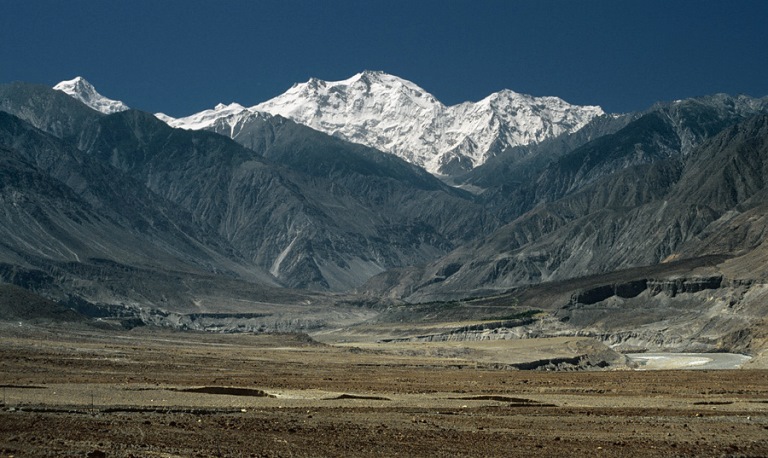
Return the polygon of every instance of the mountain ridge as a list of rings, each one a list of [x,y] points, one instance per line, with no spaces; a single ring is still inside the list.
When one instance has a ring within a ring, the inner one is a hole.
[[[763,166],[759,159],[766,132],[763,124],[768,108],[765,104],[755,105],[755,113],[724,110],[719,102],[708,99],[669,105],[641,116],[616,133],[597,138],[555,160],[541,170],[537,177],[512,196],[512,202],[500,205],[521,205],[512,221],[492,234],[469,243],[424,268],[402,271],[402,285],[393,272],[372,281],[372,290],[382,294],[404,295],[415,301],[434,300],[450,296],[489,294],[511,288],[663,262],[667,259],[711,253],[695,247],[697,238],[713,231],[719,220],[756,199],[751,205],[759,205],[764,196]],[[740,160],[741,148],[748,148],[752,155]],[[716,145],[727,150],[715,159]],[[741,142],[738,146],[727,146],[728,138]],[[527,199],[527,207],[514,199]],[[730,237],[720,229],[719,237]]]
[[[342,291],[360,284],[372,275],[394,266],[401,266],[436,257],[480,233],[487,233],[497,224],[468,193],[449,187],[427,172],[392,155],[336,138],[280,117],[255,115],[263,129],[252,132],[259,141],[244,147],[226,136],[214,132],[174,129],[150,114],[131,109],[105,116],[54,90],[38,86],[17,86],[8,90],[35,95],[24,103],[9,107],[80,150],[86,155],[120,171],[192,216],[191,222],[215,231],[251,262],[278,278],[282,285],[301,288]],[[67,129],[58,128],[60,121],[39,115],[61,101],[62,118],[69,120]]]
[[[162,113],[155,114],[158,118],[174,127],[196,130],[209,129],[223,118],[235,119],[240,123],[252,113],[260,112],[279,115],[328,134],[394,154],[437,175],[454,175],[474,168],[508,147],[533,143],[562,134],[576,131],[594,117],[604,114],[600,107],[571,105],[556,97],[535,97],[503,89],[479,101],[446,106],[426,91],[412,82],[378,71],[364,71],[342,81],[328,81],[312,78],[305,83],[296,83],[283,94],[251,107],[245,107],[237,103],[225,104],[183,118],[173,118]],[[235,138],[234,130],[229,137]]]

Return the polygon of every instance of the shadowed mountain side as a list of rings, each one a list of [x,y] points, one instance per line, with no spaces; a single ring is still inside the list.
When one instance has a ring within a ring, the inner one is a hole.
[[[755,205],[765,201],[765,186],[768,176],[768,116],[756,116],[746,121],[727,128],[714,138],[703,145],[697,152],[696,157],[688,161],[685,173],[677,185],[675,193],[681,201],[702,202],[719,211],[724,211],[739,205]]]
[[[344,208],[334,200],[354,199],[352,220],[360,220],[362,208],[372,208],[377,215],[385,215],[391,219],[405,218],[431,226],[454,245],[488,233],[498,225],[497,218],[474,203],[471,194],[447,185],[422,169],[391,155],[360,145],[349,143],[279,117],[260,113],[221,119],[211,129],[226,135],[228,129],[234,129],[234,140],[273,162],[314,178],[309,180],[309,198],[327,194],[328,201],[317,200],[319,205],[332,207],[331,213]],[[354,221],[344,221],[344,225],[355,226]]]
[[[140,184],[108,166],[88,157],[65,142],[43,132],[13,116],[0,112],[0,145],[8,145],[3,156],[8,162],[4,171],[9,179],[4,183],[6,191],[18,196],[34,193],[34,197],[27,195],[26,203],[38,207],[38,211],[25,213],[31,218],[46,218],[46,225],[62,225],[71,220],[74,225],[48,234],[19,230],[21,226],[11,230],[19,237],[40,237],[37,243],[30,246],[44,246],[60,235],[81,242],[51,258],[66,261],[93,257],[115,259],[131,264],[168,266],[173,265],[180,269],[227,272],[275,284],[268,275],[245,266],[246,262],[229,244],[209,229],[191,224],[189,214],[149,191]],[[91,224],[86,228],[77,224]],[[61,209],[72,209],[68,214]],[[9,207],[5,216],[11,216]],[[14,206],[15,211],[24,207]]]
[[[724,130],[722,134],[716,137],[703,148],[697,161],[690,163],[686,173],[677,185],[677,194],[681,200],[693,201],[700,200],[723,214],[694,240],[680,248],[681,253],[695,255],[730,253],[738,256],[721,266],[727,274],[735,278],[763,281],[768,277],[768,264],[763,262],[766,258],[766,236],[768,230],[768,189],[765,184],[768,173],[768,116],[758,116],[748,121]]]
[[[308,300],[307,296],[279,287],[271,276],[248,262],[215,233],[192,224],[191,216],[115,170],[80,154],[65,143],[5,113],[0,113],[0,141],[16,145],[17,149],[0,146],[0,256],[0,279],[66,302],[76,296],[95,303],[132,305],[180,311],[214,308],[239,308],[239,301],[285,302],[296,303]]]
[[[207,130],[231,137],[238,143],[256,152],[273,162],[310,175],[319,177],[340,178],[351,173],[364,176],[389,178],[407,183],[415,187],[430,190],[441,189],[447,191],[451,189],[424,170],[408,163],[390,154],[382,154],[377,150],[327,135],[279,116],[273,116],[263,113],[250,113],[220,119]]]
[[[47,86],[21,82],[16,82],[8,84],[0,84],[0,110],[15,115],[40,129],[60,138],[76,137],[88,125],[95,122],[104,115],[90,108],[84,104],[61,91],[54,90]]]
[[[235,250],[290,287],[342,290],[361,284],[371,276],[389,268],[420,263],[437,258],[464,242],[498,227],[498,221],[474,201],[471,195],[448,187],[424,171],[390,155],[339,140],[278,117],[265,116],[264,128],[248,134],[255,152],[213,133],[172,129],[149,114],[131,110],[106,117],[67,97],[59,104],[62,93],[43,87],[21,84],[2,87],[6,98],[23,102],[6,104],[6,109],[34,121],[37,127],[63,136],[95,159],[119,170],[193,217],[179,220],[212,231],[227,240]],[[56,117],[41,116],[51,107],[55,107]],[[59,117],[66,119],[67,129],[58,129]]]
[[[343,290],[358,285],[384,269],[423,262],[444,254],[462,242],[498,226],[469,195],[447,187],[423,171],[389,155],[347,143],[279,118],[268,129],[263,151],[254,151],[214,133],[172,129],[151,115],[135,111],[127,111],[103,118],[81,137],[89,139],[85,151],[144,183],[151,190],[188,210],[197,222],[213,227],[249,258],[288,285],[301,288]]]

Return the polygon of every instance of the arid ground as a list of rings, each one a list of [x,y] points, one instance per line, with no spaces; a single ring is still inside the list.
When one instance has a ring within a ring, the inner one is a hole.
[[[222,335],[142,329],[109,333],[88,328],[61,329],[4,325],[0,330],[0,381],[3,405],[0,411],[0,457],[49,457],[382,456],[659,456],[768,457],[768,371],[759,369],[686,371],[650,371],[620,370],[557,372],[514,370],[486,363],[471,346],[427,347],[416,343],[392,348],[325,345],[299,335]],[[556,341],[545,344],[573,346],[574,342]],[[510,342],[509,353],[514,353],[519,342]]]

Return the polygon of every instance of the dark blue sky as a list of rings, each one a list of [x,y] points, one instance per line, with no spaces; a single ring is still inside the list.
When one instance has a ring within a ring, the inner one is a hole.
[[[416,83],[448,105],[478,99],[504,88],[539,96],[555,95],[575,104],[598,104],[611,113],[638,110],[660,101],[721,92],[768,96],[768,1],[603,0],[468,0],[241,0],[193,1],[159,0],[0,0],[0,83],[20,80],[51,85],[80,74],[93,83],[102,94],[143,110],[181,116],[208,108],[219,102],[253,105],[282,93],[294,83],[314,77],[338,81],[366,69],[387,71]]]

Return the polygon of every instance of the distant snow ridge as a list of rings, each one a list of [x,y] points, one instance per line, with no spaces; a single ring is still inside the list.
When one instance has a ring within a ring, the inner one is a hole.
[[[312,78],[308,82],[294,85],[284,94],[250,108],[236,104],[224,105],[188,117],[175,119],[162,114],[156,115],[171,126],[194,130],[209,129],[221,118],[234,125],[247,119],[249,114],[261,112],[282,116],[320,131],[394,154],[435,174],[453,174],[476,167],[508,147],[536,143],[548,138],[577,131],[595,117],[605,114],[599,106],[573,106],[556,97],[535,97],[505,90],[492,94],[478,102],[467,102],[453,106],[446,106],[414,83],[383,72],[365,71],[345,80],[332,82]]]
[[[96,90],[90,83],[83,78],[79,76],[71,80],[59,82],[53,89],[61,91],[82,102],[88,106],[96,110],[106,114],[110,114],[122,111],[126,111],[130,108],[121,101],[112,100],[101,95]]]
[[[217,120],[250,111],[246,108],[239,104],[235,103],[228,105],[219,103],[215,108],[206,110],[183,118],[173,118],[163,113],[158,113],[155,115],[158,119],[162,120],[172,127],[179,128],[183,128],[189,130],[201,130],[211,127]]]

